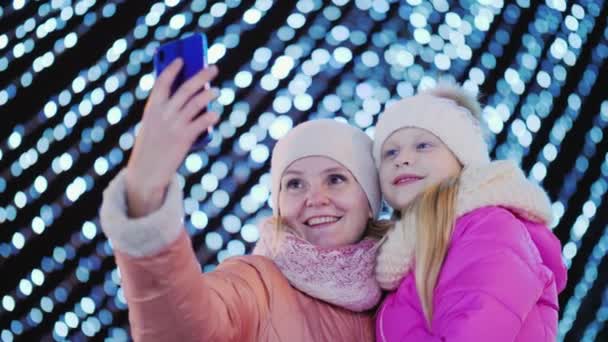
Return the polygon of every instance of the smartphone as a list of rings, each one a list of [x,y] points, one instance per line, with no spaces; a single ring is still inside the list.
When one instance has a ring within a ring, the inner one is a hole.
[[[184,64],[171,87],[171,95],[186,81],[200,71],[208,66],[207,61],[207,42],[206,35],[202,33],[196,33],[179,39],[165,43],[158,47],[154,56],[154,67],[157,78],[167,66],[177,58],[181,58]],[[204,148],[211,140],[212,129],[210,127],[207,132],[202,133],[192,145],[191,150]],[[204,107],[198,115],[202,114],[207,110]],[[209,84],[206,84],[205,89],[209,89]]]

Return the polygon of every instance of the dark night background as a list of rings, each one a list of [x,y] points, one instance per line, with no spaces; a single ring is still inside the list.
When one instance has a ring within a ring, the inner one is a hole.
[[[339,117],[373,134],[373,124],[386,103],[434,84],[439,77],[452,78],[481,96],[486,124],[494,134],[490,139],[493,158],[518,160],[530,177],[543,185],[550,195],[556,219],[552,229],[563,243],[563,257],[569,268],[569,283],[560,297],[559,341],[608,341],[608,274],[607,270],[608,232],[608,74],[606,59],[608,55],[608,6],[605,1],[391,0],[284,0],[166,1],[24,0],[0,3],[0,278],[0,336],[2,341],[128,340],[127,310],[110,246],[99,229],[98,212],[102,190],[128,159],[136,126],[154,79],[151,58],[158,44],[192,32],[205,32],[209,40],[209,60],[220,67],[220,77],[213,83],[223,91],[213,107],[223,115],[209,147],[189,155],[180,170],[184,187],[185,223],[205,272],[227,257],[247,253],[257,240],[256,220],[269,214],[269,153],[275,141],[295,124],[312,118]]]

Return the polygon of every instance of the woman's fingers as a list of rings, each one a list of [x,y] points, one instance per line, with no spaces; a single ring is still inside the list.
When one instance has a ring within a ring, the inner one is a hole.
[[[172,62],[169,65],[158,77],[152,90],[149,99],[150,105],[158,105],[164,102],[170,97],[171,87],[176,77],[183,66],[183,62],[179,57]]]
[[[189,125],[189,131],[193,134],[194,138],[198,137],[201,133],[208,130],[208,128],[216,124],[219,120],[219,115],[214,112],[207,112],[193,120]]]
[[[200,71],[180,86],[171,99],[169,105],[172,108],[176,111],[180,111],[190,98],[191,98],[198,92],[216,76],[218,72],[218,68],[214,65]]]
[[[194,117],[208,106],[211,101],[216,98],[219,94],[219,90],[217,88],[213,88],[204,91],[204,92],[197,94],[193,97],[187,102],[179,115],[179,119],[187,124],[191,122]]]

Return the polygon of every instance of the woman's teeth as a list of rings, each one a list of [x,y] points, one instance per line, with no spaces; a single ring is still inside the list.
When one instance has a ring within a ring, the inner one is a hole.
[[[331,223],[335,222],[339,220],[340,219],[336,217],[332,217],[326,216],[328,217],[315,217],[308,220],[306,222],[307,225],[312,226],[329,223]]]

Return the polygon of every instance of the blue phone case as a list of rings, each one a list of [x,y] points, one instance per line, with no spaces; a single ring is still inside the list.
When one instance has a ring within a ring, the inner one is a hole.
[[[156,75],[157,76],[174,60],[179,57],[183,60],[183,65],[171,88],[172,95],[179,87],[182,84],[201,70],[207,67],[207,40],[205,34],[201,33],[196,33],[180,39],[163,44],[157,49],[154,58],[154,64]],[[203,148],[211,139],[211,129],[207,132],[200,135],[194,143],[190,150]],[[205,112],[204,108],[199,115]]]

